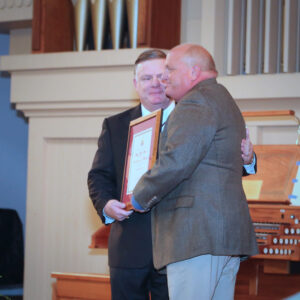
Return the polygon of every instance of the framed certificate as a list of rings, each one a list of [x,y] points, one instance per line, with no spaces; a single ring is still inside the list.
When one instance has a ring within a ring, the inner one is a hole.
[[[152,167],[156,160],[158,143],[161,125],[161,120],[162,110],[160,109],[144,117],[139,118],[130,122],[128,136],[127,148],[125,160],[125,164],[121,195],[121,202],[125,203],[128,210],[133,209],[130,202],[133,190],[138,181],[144,173]]]

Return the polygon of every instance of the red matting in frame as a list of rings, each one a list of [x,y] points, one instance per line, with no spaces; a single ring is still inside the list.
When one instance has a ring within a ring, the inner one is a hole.
[[[139,118],[130,122],[128,136],[127,148],[125,160],[125,164],[122,187],[121,198],[121,202],[126,203],[126,209],[128,210],[132,209],[131,198],[133,189],[139,178],[154,165],[157,157],[157,152],[161,123],[162,110],[160,109],[144,117]],[[141,143],[141,148],[136,147],[133,149],[133,144]],[[141,165],[147,168],[140,168]],[[134,168],[138,166],[138,170]],[[142,161],[142,164],[137,162]]]

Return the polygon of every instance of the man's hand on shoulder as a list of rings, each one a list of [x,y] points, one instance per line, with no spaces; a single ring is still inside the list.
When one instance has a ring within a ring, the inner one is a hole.
[[[126,205],[118,200],[112,199],[108,201],[104,208],[104,211],[106,215],[118,221],[123,221],[123,220],[128,218],[132,213],[134,211],[128,211],[125,209]]]
[[[243,139],[241,144],[241,148],[243,163],[244,165],[248,165],[252,163],[253,159],[253,146],[250,140],[249,134],[249,130],[250,129],[246,128],[246,139]]]

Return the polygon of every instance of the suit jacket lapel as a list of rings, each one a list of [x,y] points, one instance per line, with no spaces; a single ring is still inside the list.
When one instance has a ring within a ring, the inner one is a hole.
[[[126,140],[127,142],[128,133],[129,129],[129,125],[131,121],[136,119],[140,117],[141,115],[141,105],[139,105],[130,110],[128,114],[126,114],[122,120],[121,119],[122,124],[120,127],[121,133],[120,131],[119,136],[122,136],[122,140]]]
[[[137,106],[130,111],[130,121],[131,121],[138,118],[142,116],[141,109],[141,104]]]
[[[141,105],[136,106],[136,107],[129,111],[129,113],[125,115],[123,119],[121,121],[122,123],[119,129],[120,129],[120,131],[118,135],[118,140],[119,148],[118,146],[120,153],[120,157],[124,160],[126,153],[129,128],[130,121],[134,120],[140,117],[141,115]]]

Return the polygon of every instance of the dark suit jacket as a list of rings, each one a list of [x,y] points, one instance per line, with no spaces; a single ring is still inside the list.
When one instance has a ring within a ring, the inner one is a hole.
[[[257,244],[244,192],[242,186],[242,172],[241,141],[245,134],[245,126],[243,118],[233,99],[225,88],[217,83],[214,78],[200,82],[179,102],[169,118],[165,128],[161,135],[159,149],[159,157],[153,168],[143,175],[133,192],[135,199],[145,210],[152,209],[152,226],[154,266],[159,269],[171,263],[206,254],[217,255],[252,255],[257,253]]]
[[[101,134],[99,138],[97,151],[90,171],[88,175],[88,184],[90,196],[98,214],[104,223],[103,209],[109,199],[120,199],[121,189],[128,134],[129,122],[141,116],[141,105],[138,106],[104,120]],[[150,213],[146,214],[134,213],[129,218],[121,222],[114,222],[112,225],[109,240],[109,263],[110,267],[138,268],[146,266],[152,262],[151,222],[151,218]]]

